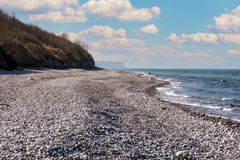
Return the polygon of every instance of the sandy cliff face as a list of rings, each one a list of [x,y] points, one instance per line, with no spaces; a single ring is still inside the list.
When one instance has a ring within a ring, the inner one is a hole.
[[[18,67],[39,67],[62,68],[70,67],[83,68],[93,68],[95,65],[94,59],[91,55],[85,48],[78,44],[71,42],[65,38],[57,36],[51,33],[44,31],[39,28],[35,26],[25,24],[1,11],[0,12],[0,68],[5,69],[12,69]]]

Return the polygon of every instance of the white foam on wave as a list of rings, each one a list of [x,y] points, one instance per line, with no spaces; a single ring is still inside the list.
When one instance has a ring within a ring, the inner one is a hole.
[[[165,92],[164,94],[169,96],[178,97],[180,96],[172,90]]]
[[[162,87],[158,87],[155,89],[159,92],[164,94],[168,96],[177,97],[189,98],[191,96],[181,94],[177,94],[174,90],[171,90],[171,88]]]
[[[157,87],[156,90],[161,92],[164,91],[168,90],[168,88],[162,87]]]
[[[163,79],[158,77],[154,79],[161,81],[166,81],[166,79]]]
[[[223,111],[230,112],[235,110],[235,108],[223,108]]]
[[[223,101],[230,100],[232,100],[232,98],[226,98],[224,97],[220,99]]]
[[[184,105],[188,105],[192,106],[199,107],[207,108],[217,110],[221,110],[225,107],[219,106],[214,106],[206,105],[202,105],[198,103],[183,103]]]
[[[185,103],[185,105],[188,105],[197,107],[201,107],[215,110],[221,110],[227,112],[231,112],[236,110],[236,108],[231,107],[230,109],[229,107],[217,106],[203,105],[201,105],[197,103]]]
[[[139,75],[140,73],[142,77],[148,77],[150,75],[144,72],[140,72]]]
[[[167,78],[166,80],[168,81],[175,82],[177,80],[172,78]]]
[[[180,95],[185,98],[189,98],[191,96],[185,95]]]
[[[223,110],[223,107],[221,106],[202,106],[202,107],[216,110]]]

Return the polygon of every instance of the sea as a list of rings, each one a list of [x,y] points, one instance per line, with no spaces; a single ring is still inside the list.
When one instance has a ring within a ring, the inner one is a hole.
[[[141,73],[147,76],[160,80],[169,81],[171,85],[167,85],[164,87],[156,88],[162,98],[167,101],[193,106],[208,113],[212,115],[220,116],[240,121],[240,70],[220,69],[128,69],[128,71],[134,72]]]

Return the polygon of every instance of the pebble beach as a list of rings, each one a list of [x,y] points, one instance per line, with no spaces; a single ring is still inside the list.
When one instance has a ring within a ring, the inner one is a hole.
[[[68,160],[93,159],[166,159],[197,159],[236,160],[240,159],[240,123],[219,117],[211,117],[195,110],[190,106],[186,106],[165,101],[161,99],[161,95],[155,89],[165,85],[169,82],[152,79],[138,74],[121,71],[101,70],[89,71],[78,69],[55,70],[51,69],[23,69],[12,71],[0,71],[0,159],[40,159],[53,160],[57,159]]]

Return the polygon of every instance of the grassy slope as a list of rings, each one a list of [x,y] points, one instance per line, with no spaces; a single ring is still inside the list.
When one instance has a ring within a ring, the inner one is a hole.
[[[7,69],[11,69],[17,67],[49,67],[56,68],[69,67],[90,68],[94,67],[94,59],[83,47],[78,44],[73,43],[66,39],[55,35],[46,31],[41,30],[39,27],[25,24],[14,18],[6,14],[0,10],[0,68]]]

